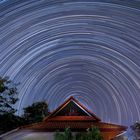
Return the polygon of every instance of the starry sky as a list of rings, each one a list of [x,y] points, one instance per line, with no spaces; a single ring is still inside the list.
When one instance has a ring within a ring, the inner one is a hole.
[[[14,82],[21,84],[18,86],[19,96],[19,100],[15,107],[18,109],[18,115],[22,114],[22,108],[27,106],[37,101],[46,101],[49,105],[50,111],[55,109],[69,97],[73,96],[89,109],[95,113],[102,121],[121,124],[125,125],[129,125],[138,120],[140,120],[140,0],[68,0],[0,0],[0,75],[4,77],[9,76]]]

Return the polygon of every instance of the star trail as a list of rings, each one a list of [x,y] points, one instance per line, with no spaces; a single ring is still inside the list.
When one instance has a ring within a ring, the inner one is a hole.
[[[17,83],[21,83],[18,87],[19,95],[19,100],[15,107],[18,109],[18,114],[22,114],[22,108],[27,106],[37,101],[45,100],[49,105],[51,111],[55,109],[69,97],[73,96],[88,108],[98,115],[103,121],[108,122],[129,125],[138,120],[140,120],[140,0],[127,0],[123,1],[119,0],[45,0],[2,0],[0,3],[0,75],[4,77],[8,76]]]

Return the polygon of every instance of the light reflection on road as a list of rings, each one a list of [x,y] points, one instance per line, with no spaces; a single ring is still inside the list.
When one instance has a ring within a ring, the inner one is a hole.
[[[23,130],[21,131],[16,132],[3,136],[0,140],[53,140],[54,136],[54,133],[40,132],[35,132]]]

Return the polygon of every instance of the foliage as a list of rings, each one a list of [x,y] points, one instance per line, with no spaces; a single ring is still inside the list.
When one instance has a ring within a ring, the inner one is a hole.
[[[0,115],[0,132],[3,133],[9,131],[18,127],[24,124],[24,119],[11,113],[6,113],[2,115]]]
[[[130,127],[134,130],[140,130],[140,122],[137,122],[135,123]]]
[[[16,111],[13,106],[18,100],[18,94],[16,86],[17,85],[10,80],[8,79],[10,78],[4,78],[0,77],[0,115],[2,115],[6,113],[12,113],[12,114],[16,112]]]
[[[18,94],[16,86],[18,84],[16,84],[7,77],[5,78],[0,77],[0,132],[3,133],[13,129],[21,125],[23,121],[21,117],[17,116],[14,114],[16,111],[13,106],[15,105],[18,100]]]
[[[102,136],[101,135],[100,131],[97,127],[93,127],[92,125],[91,129],[88,128],[86,133],[77,133],[76,136],[76,140],[103,140]]]
[[[64,131],[64,133],[60,133],[58,130],[55,135],[55,140],[72,140],[72,134],[70,128],[66,128]]]
[[[66,128],[64,132],[64,139],[67,140],[71,140],[72,139],[72,135],[71,130],[70,128]]]
[[[94,140],[102,140],[102,137],[100,131],[97,127],[93,127],[93,125],[89,134],[90,137]]]
[[[64,140],[64,135],[58,131],[55,133],[55,140]]]
[[[44,117],[46,117],[49,113],[48,108],[48,104],[46,102],[42,101],[43,102],[37,102],[32,104],[32,105],[25,108],[24,109],[24,115],[23,115],[28,124],[34,123],[42,121]]]
[[[128,138],[128,140],[136,140],[139,138],[136,138],[140,136],[140,122],[137,122],[135,123],[129,127],[126,134]]]
[[[28,124],[36,122],[42,121],[43,118],[48,115],[48,107],[47,103],[43,102],[41,102],[33,103],[31,106],[24,108],[24,113],[23,117],[20,117],[15,115],[16,109],[14,109],[14,106],[15,104],[18,100],[18,94],[16,86],[16,84],[12,82],[9,78],[4,78],[0,77],[0,132],[6,132],[10,130],[14,129],[22,125]]]
[[[64,133],[60,133],[58,130],[55,135],[55,140],[103,140],[102,136],[101,135],[100,130],[96,127],[91,127],[91,129],[87,129],[87,132],[83,133],[85,132],[81,133],[75,133],[77,134],[73,136],[71,131],[70,128],[66,128],[64,131]]]
[[[87,133],[78,133],[75,135],[75,139],[78,140],[92,140],[90,139],[89,138],[88,136]]]

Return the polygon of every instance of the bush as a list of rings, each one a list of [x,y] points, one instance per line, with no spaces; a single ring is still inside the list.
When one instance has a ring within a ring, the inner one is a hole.
[[[64,131],[64,133],[60,133],[58,130],[55,135],[55,140],[103,140],[103,136],[102,138],[100,131],[97,127],[91,127],[91,129],[87,129],[87,132],[80,133],[76,133],[76,134],[77,135],[73,136],[71,131],[70,128],[66,128]]]

